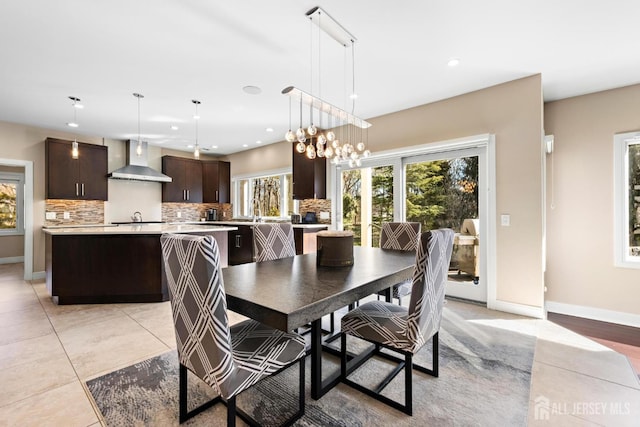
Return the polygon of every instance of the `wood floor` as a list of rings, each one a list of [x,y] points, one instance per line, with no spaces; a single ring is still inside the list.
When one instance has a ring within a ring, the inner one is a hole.
[[[568,329],[592,339],[626,356],[634,368],[640,378],[640,328],[604,322],[588,319],[548,312],[548,320]]]

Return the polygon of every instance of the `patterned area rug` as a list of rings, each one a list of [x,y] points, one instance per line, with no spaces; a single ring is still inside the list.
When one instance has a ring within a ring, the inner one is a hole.
[[[310,373],[309,359],[306,368],[307,392],[306,415],[294,425],[305,426],[473,425],[526,425],[535,337],[526,331],[534,330],[533,321],[464,304],[448,302],[440,333],[440,375],[438,379],[414,370],[414,416],[410,417],[386,406],[342,384],[336,387],[318,401],[311,399],[308,392]],[[108,426],[151,425],[178,425],[178,365],[176,351],[169,352],[89,381],[87,385]],[[275,377],[266,379],[238,397],[238,406],[265,425],[278,425],[296,409],[297,399],[298,367],[294,366]],[[373,359],[351,375],[352,379],[369,386],[381,379],[393,366],[383,359]],[[183,425],[226,425],[226,407],[217,404]],[[213,390],[189,374],[189,393],[190,408],[215,396]],[[386,395],[400,401],[404,400],[404,376],[399,374],[384,391]],[[431,349],[429,344],[414,357],[415,363],[430,367]],[[338,359],[324,355],[324,371],[328,372],[338,367]],[[365,345],[355,339],[350,339],[350,348]],[[244,425],[240,419],[237,425]]]

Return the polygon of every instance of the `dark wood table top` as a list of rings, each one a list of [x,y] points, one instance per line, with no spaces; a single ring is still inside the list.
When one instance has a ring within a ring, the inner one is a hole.
[[[382,290],[411,277],[415,261],[415,253],[372,248],[354,247],[354,265],[349,267],[326,267],[316,266],[316,253],[308,254],[278,260],[232,266],[223,269],[223,276],[229,309],[278,329],[289,331],[295,329],[358,300]]]

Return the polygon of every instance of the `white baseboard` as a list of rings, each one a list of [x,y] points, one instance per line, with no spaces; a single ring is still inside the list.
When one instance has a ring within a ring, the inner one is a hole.
[[[17,257],[10,257],[0,258],[0,264],[6,264],[19,263],[24,262],[24,256],[21,256]]]
[[[503,301],[497,300],[487,302],[487,308],[494,310],[502,311],[514,314],[535,318],[544,319],[545,315],[544,309],[542,307],[538,307],[526,305]]]
[[[33,272],[32,275],[32,280],[36,280],[45,279],[46,277],[46,273],[45,271],[41,271],[39,272]]]
[[[546,310],[550,312],[595,320],[612,323],[630,326],[640,328],[640,315],[597,308],[556,302],[552,301],[546,301]]]

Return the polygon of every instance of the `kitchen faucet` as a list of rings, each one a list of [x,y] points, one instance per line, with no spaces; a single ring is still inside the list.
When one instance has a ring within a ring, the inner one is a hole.
[[[262,217],[260,204],[259,200],[258,200],[254,198],[250,200],[250,204],[253,222],[263,222]],[[257,206],[258,215],[257,218],[255,214],[256,210],[256,207]]]
[[[133,222],[142,222],[142,216],[140,212],[138,211],[136,211],[131,218],[132,218]]]

